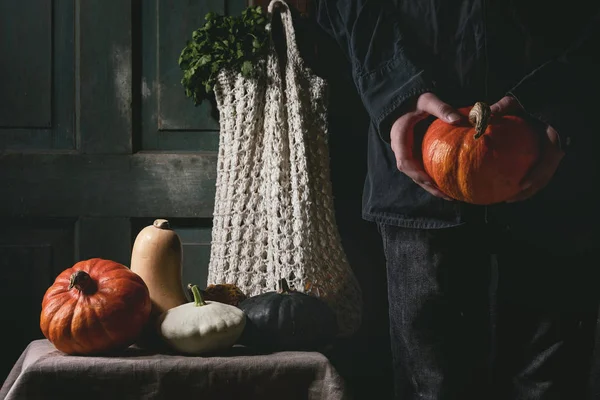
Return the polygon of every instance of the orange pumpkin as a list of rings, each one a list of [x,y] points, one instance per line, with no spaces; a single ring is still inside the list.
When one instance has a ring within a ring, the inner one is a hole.
[[[473,204],[484,205],[499,203],[507,200],[519,192],[522,179],[538,159],[540,150],[539,134],[532,125],[522,118],[512,115],[493,116],[488,105],[478,102],[473,106],[457,110],[470,121],[461,125],[452,125],[438,119],[431,124],[425,133],[422,144],[422,153],[424,168],[439,188],[449,196],[457,200]]]
[[[207,286],[205,290],[199,290],[204,300],[213,301],[235,306],[238,306],[239,303],[247,298],[246,294],[234,284],[226,283],[219,284],[211,284]],[[191,287],[193,286],[189,283],[188,288],[188,292],[191,298],[194,298]]]
[[[123,265],[113,261],[97,258],[79,262],[62,272],[44,295],[40,320],[40,327],[45,337],[64,353],[85,355],[105,353],[123,349],[134,343],[139,336],[149,317],[151,309],[151,302],[147,286],[139,276]]]

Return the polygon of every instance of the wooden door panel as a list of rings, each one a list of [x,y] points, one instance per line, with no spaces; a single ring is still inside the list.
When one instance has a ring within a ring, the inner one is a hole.
[[[141,79],[141,114],[142,130],[141,150],[174,150],[191,151],[195,150],[216,151],[218,146],[218,123],[212,115],[214,111],[207,101],[197,107],[185,95],[181,83],[182,73],[178,64],[178,58],[187,41],[191,39],[192,32],[202,26],[205,21],[204,17],[209,12],[239,14],[246,5],[242,0],[210,0],[183,2],[175,0],[156,0],[141,2],[141,27],[142,31],[141,44],[142,52]]]
[[[51,247],[43,244],[35,245],[6,245],[0,244],[0,301],[4,304],[3,311],[3,326],[8,329],[4,330],[3,339],[7,345],[3,346],[0,354],[0,358],[11,363],[0,362],[0,379],[8,374],[12,363],[17,360],[22,350],[26,347],[30,340],[43,337],[39,325],[39,317],[41,309],[41,301],[47,286],[51,281],[50,270],[51,266]]]
[[[21,352],[31,340],[43,337],[39,327],[42,297],[59,272],[73,264],[74,260],[74,242],[76,222],[72,219],[57,219],[3,218],[0,234],[0,301],[4,306],[3,326],[9,328],[4,331],[4,339],[8,346],[3,346],[0,358],[0,382],[2,382]]]
[[[74,67],[74,0],[57,1],[33,0],[28,2],[8,1],[0,1],[0,53],[3,57],[0,67],[0,149],[30,150],[35,149],[72,149],[74,145],[74,94],[75,88]]]
[[[127,266],[130,266],[132,245],[131,240],[131,219],[124,217],[82,217],[77,220],[76,226],[74,247],[76,260],[84,260],[96,257],[113,260]]]
[[[66,268],[72,265],[74,258],[74,250],[76,223],[76,219],[70,218],[12,218],[6,217],[2,219],[2,228],[0,231],[0,246],[10,247],[13,246],[27,248],[40,247],[47,247],[51,249],[49,254],[48,274],[54,278],[59,273]],[[13,264],[12,270],[19,270]]]
[[[185,8],[177,7],[176,0],[171,1],[158,1],[155,16],[150,13],[144,14],[144,22],[150,23],[155,26],[156,32],[154,43],[147,43],[155,47],[143,52],[150,56],[152,64],[156,66],[155,77],[148,76],[156,90],[156,99],[157,129],[163,132],[187,130],[196,131],[196,135],[201,135],[205,132],[215,132],[219,129],[217,122],[209,116],[204,105],[197,109],[188,98],[183,95],[183,88],[181,84],[182,73],[177,61],[182,49],[191,37],[192,32],[204,24],[204,17],[207,12],[225,13],[225,5],[223,1],[212,1],[194,2]]]
[[[52,23],[51,2],[40,0],[33,0],[26,8],[22,2],[0,2],[0,38],[0,54],[12,56],[2,62],[0,68],[0,84],[4,96],[12,101],[7,101],[0,109],[0,120],[4,126],[35,128],[50,128],[52,119],[51,112],[52,98],[51,94],[52,68]],[[40,11],[32,14],[28,7],[34,7]],[[25,26],[20,24],[26,17],[30,23]],[[36,110],[30,114],[24,110]]]
[[[86,154],[130,154],[132,150],[132,131],[133,125],[132,96],[133,81],[132,62],[132,2],[115,0],[87,0],[76,2],[76,48],[78,56],[76,60],[77,87],[75,92],[77,107],[76,111],[77,147],[80,152]]]
[[[179,226],[175,224],[174,229],[181,238],[183,246],[183,282],[184,288],[189,283],[197,284],[201,287],[206,286],[208,275],[208,265],[210,257],[211,230],[210,226],[203,226],[199,225],[189,226]]]
[[[42,217],[153,217],[157,216],[176,217],[212,218],[216,173],[216,153],[140,153],[132,155],[92,155],[49,153],[0,153],[0,187],[4,189],[0,201],[0,214],[15,216],[22,215]]]

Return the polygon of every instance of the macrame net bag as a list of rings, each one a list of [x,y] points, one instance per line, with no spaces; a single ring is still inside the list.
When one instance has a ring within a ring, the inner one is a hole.
[[[348,336],[357,330],[361,322],[362,306],[361,290],[345,255],[335,218],[330,173],[327,137],[327,83],[305,66],[297,48],[291,13],[285,1],[273,0],[268,7],[271,44],[264,65],[265,72],[257,78],[249,79],[231,71],[222,71],[215,86],[215,96],[220,119],[220,136],[208,284],[233,283],[250,296],[276,290],[279,278],[285,278],[293,289],[321,298],[337,313],[340,336]],[[286,44],[286,51],[281,60],[273,42],[278,34]],[[281,23],[279,30],[274,29],[273,20],[279,14]]]

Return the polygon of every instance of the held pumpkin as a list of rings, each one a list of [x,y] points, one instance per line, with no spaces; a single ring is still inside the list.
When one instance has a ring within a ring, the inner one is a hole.
[[[520,192],[521,181],[539,157],[540,149],[539,135],[534,129],[532,125],[522,118],[512,115],[494,116],[486,104],[479,102],[472,107],[462,108],[457,111],[468,117],[470,124],[466,124],[455,126],[438,119],[433,122],[425,133],[422,144],[422,153],[424,168],[439,188],[449,196],[457,200],[473,204],[488,205],[503,202]]]
[[[148,320],[151,309],[151,303],[147,287],[140,277],[125,266],[114,261],[96,258],[79,262],[62,272],[48,289],[44,295],[40,320],[40,327],[43,334],[59,350],[68,354],[88,355],[105,353],[124,349],[135,342]]]
[[[246,328],[240,340],[241,344],[267,351],[292,350],[316,350],[328,345],[337,333],[337,321],[335,313],[324,301],[314,296],[290,289],[286,280],[281,278],[277,291],[263,293],[249,298],[241,302],[238,306],[247,314]]]

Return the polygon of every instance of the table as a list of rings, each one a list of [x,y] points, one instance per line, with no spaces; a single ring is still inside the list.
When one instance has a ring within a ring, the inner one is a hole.
[[[0,390],[0,400],[45,399],[76,399],[81,400],[104,399],[165,399],[234,400],[238,399],[337,400],[350,398],[343,380],[325,355],[318,352],[296,352],[290,351],[267,354],[254,354],[246,347],[236,346],[220,356],[198,357],[155,353],[133,346],[117,356],[99,357],[70,356],[58,351],[49,341],[43,339],[32,341],[23,352]]]

